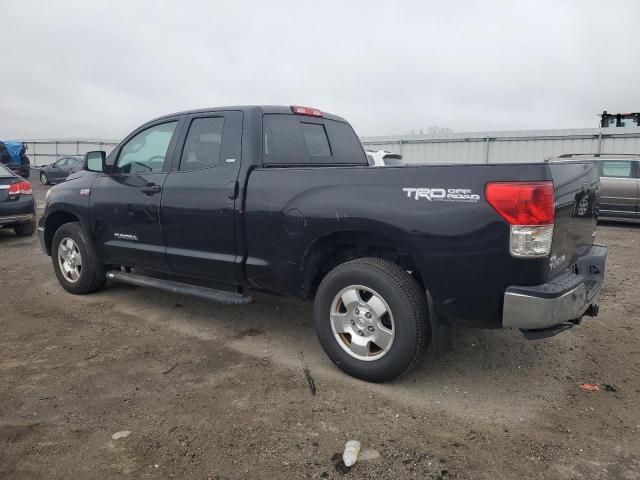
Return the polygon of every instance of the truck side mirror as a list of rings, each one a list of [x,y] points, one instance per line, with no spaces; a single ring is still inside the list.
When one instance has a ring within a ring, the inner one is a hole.
[[[85,154],[84,163],[83,169],[88,171],[104,173],[106,169],[106,151],[90,151]]]

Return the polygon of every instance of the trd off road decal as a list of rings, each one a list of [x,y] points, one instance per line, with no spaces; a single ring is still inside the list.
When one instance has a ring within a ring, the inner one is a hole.
[[[408,198],[414,198],[415,200],[424,199],[429,201],[452,202],[470,202],[474,203],[480,200],[480,196],[478,194],[474,194],[471,189],[457,188],[419,188],[403,188],[402,190],[406,193]]]

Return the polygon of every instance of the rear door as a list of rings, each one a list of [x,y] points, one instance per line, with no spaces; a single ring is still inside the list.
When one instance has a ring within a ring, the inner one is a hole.
[[[236,235],[234,221],[238,190],[237,178],[241,160],[241,147],[243,120],[243,113],[239,111],[222,111],[208,114],[193,114],[188,116],[179,141],[172,167],[163,188],[161,212],[168,264],[174,273],[227,283],[234,284],[240,280],[240,264],[236,248]]]
[[[70,157],[64,158],[65,162],[64,164],[61,168],[61,176],[60,180],[64,180],[69,176],[72,171],[74,164],[74,159]]]
[[[601,189],[599,201],[601,214],[604,216],[610,215],[615,216],[633,216],[638,213],[638,181],[636,171],[636,162],[632,160],[622,159],[616,159],[606,160],[598,160],[598,165],[601,182]]]
[[[92,225],[96,248],[107,263],[144,268],[160,271],[168,271],[165,253],[165,245],[159,218],[161,195],[175,146],[181,118],[176,117],[165,119],[140,128],[127,138],[123,144],[115,151],[115,161],[110,173],[98,175],[91,189],[91,203]]]
[[[70,158],[69,161],[69,168],[68,175],[79,171],[82,170],[83,166],[83,162],[81,159],[75,158]]]

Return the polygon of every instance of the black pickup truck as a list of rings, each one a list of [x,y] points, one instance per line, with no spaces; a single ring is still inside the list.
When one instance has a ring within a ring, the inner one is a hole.
[[[45,212],[38,225],[39,238],[62,286],[73,294],[86,294],[101,288],[107,279],[194,295],[226,303],[241,304],[252,302],[251,292],[266,292],[314,300],[314,325],[323,348],[334,363],[349,374],[370,381],[385,381],[400,375],[416,363],[428,345],[446,345],[450,326],[457,324],[488,328],[518,328],[530,339],[553,335],[598,312],[596,297],[603,280],[607,247],[594,244],[597,210],[598,170],[591,160],[550,160],[533,164],[468,165],[426,165],[371,168],[358,138],[346,120],[308,107],[246,106],[191,111],[160,117],[138,128],[110,153],[91,152],[86,155],[84,169],[47,192]]]

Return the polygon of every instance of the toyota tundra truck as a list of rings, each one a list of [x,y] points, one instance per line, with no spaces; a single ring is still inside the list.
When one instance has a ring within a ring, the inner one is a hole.
[[[62,287],[72,294],[88,294],[102,288],[107,280],[162,289],[234,305],[250,304],[256,291],[313,300],[314,329],[327,356],[347,374],[377,383],[395,378],[416,364],[427,347],[447,344],[451,325],[519,329],[530,339],[554,335],[598,313],[597,295],[603,283],[607,247],[594,243],[597,215],[598,169],[592,160],[577,158],[513,164],[368,166],[366,155],[353,129],[343,118],[312,108],[296,106],[241,106],[183,112],[157,118],[133,131],[108,155],[99,151],[86,154],[83,170],[47,192],[45,211],[37,226],[40,242]]]

